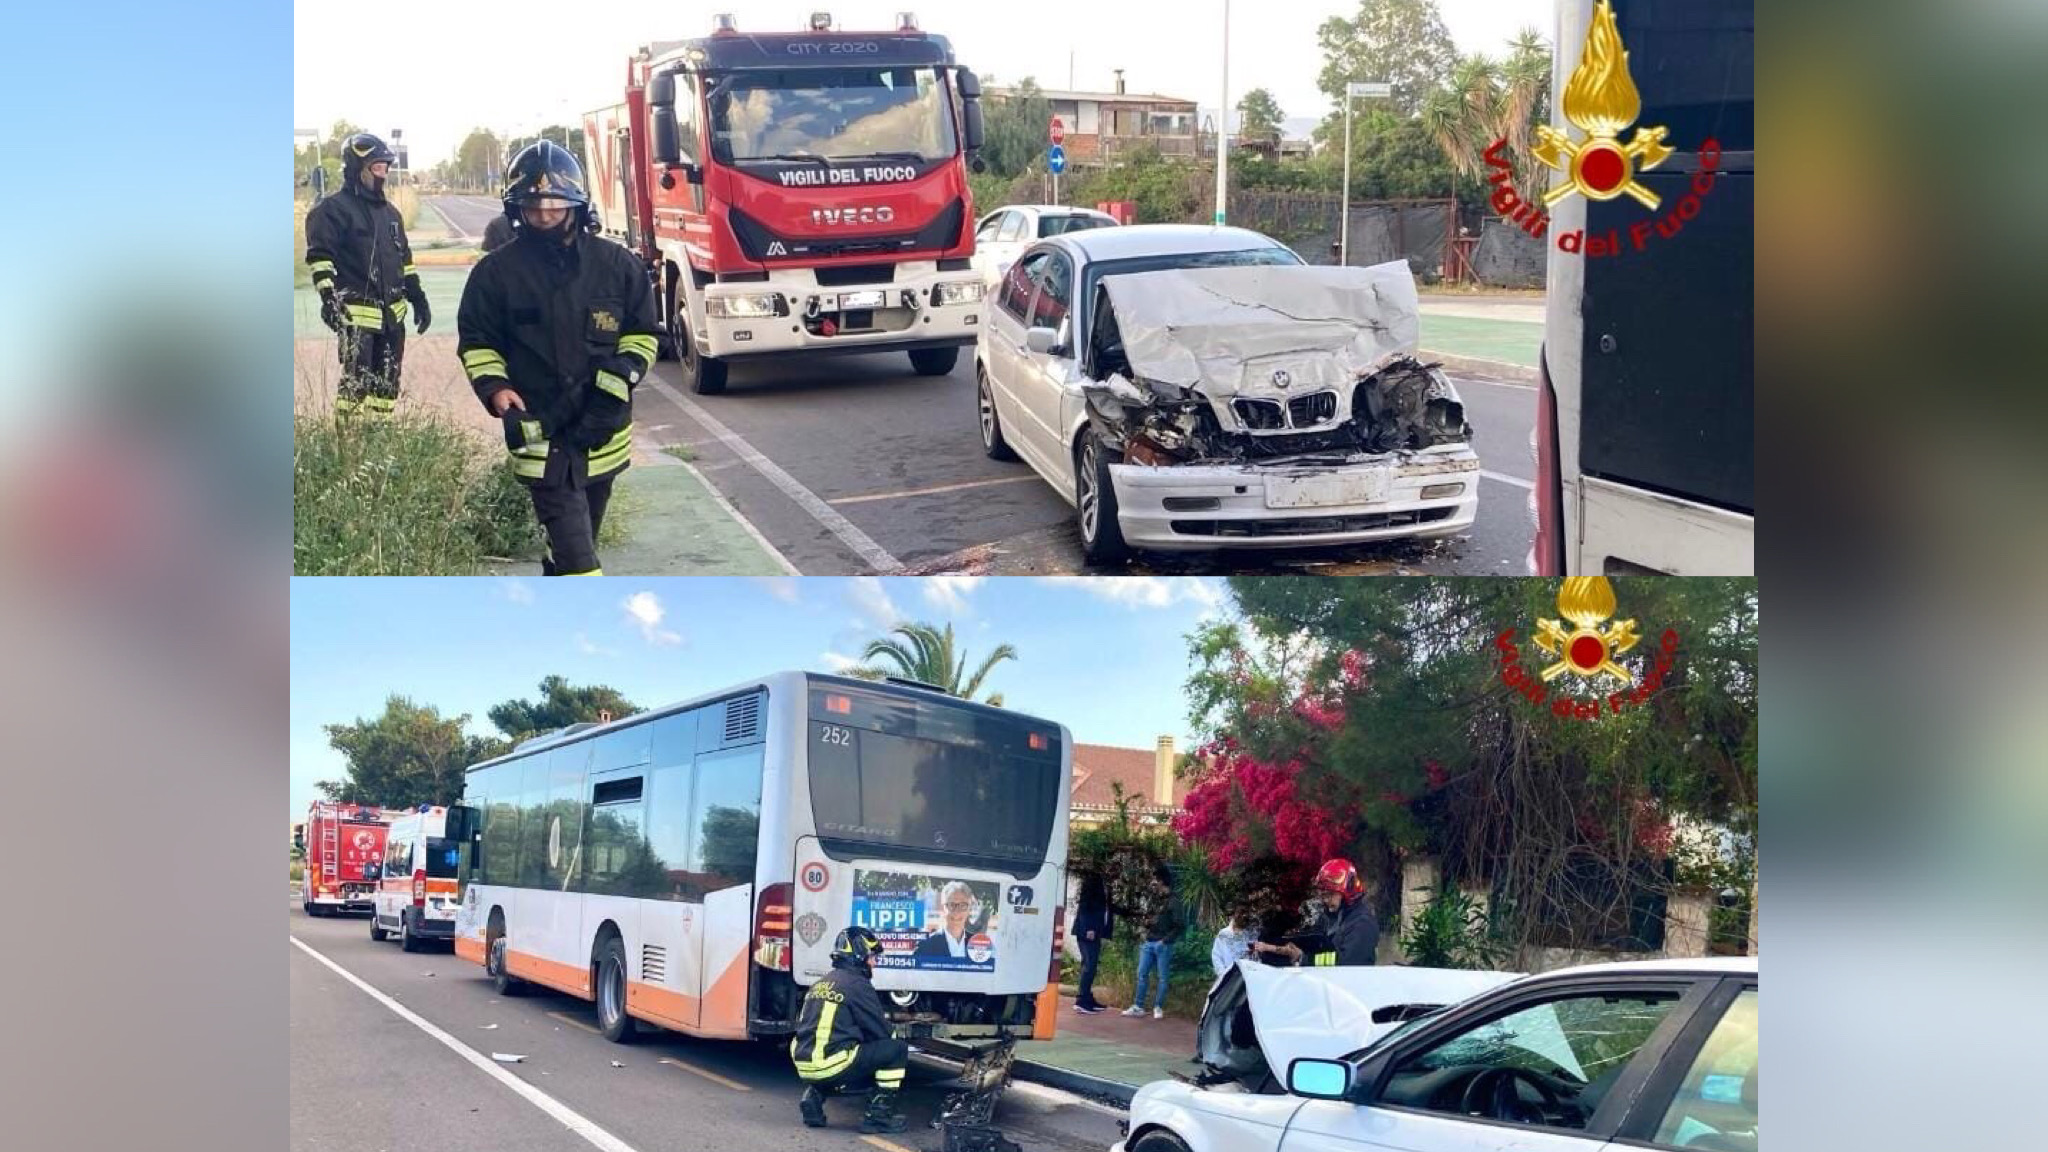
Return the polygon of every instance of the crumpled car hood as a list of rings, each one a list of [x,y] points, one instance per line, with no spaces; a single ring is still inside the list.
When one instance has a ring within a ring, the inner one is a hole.
[[[1405,260],[1363,268],[1285,265],[1184,269],[1107,277],[1104,281],[1121,330],[1123,351],[1135,376],[1198,390],[1217,403],[1241,396],[1283,399],[1329,388],[1347,397],[1354,385],[1396,355],[1414,353],[1419,342],[1419,302],[1413,277]]]
[[[1400,1026],[1398,1017],[1375,1021],[1374,1014],[1402,1006],[1454,1004],[1520,977],[1516,973],[1388,966],[1277,968],[1243,959],[1213,987],[1197,1035],[1198,1057],[1213,1069],[1248,1074],[1262,1072],[1254,1055],[1261,1055],[1274,1076],[1283,1079],[1292,1060],[1299,1058],[1337,1058],[1366,1046]],[[1258,1054],[1245,1051],[1245,1037],[1233,1018],[1248,1000]]]

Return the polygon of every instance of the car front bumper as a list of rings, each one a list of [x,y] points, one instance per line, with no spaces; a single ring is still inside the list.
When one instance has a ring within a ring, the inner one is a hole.
[[[1123,535],[1130,546],[1155,551],[1313,547],[1396,539],[1441,537],[1469,531],[1476,515],[1480,462],[1467,447],[1449,453],[1427,452],[1405,454],[1399,461],[1380,456],[1338,466],[1211,464],[1160,466],[1117,464],[1109,466]],[[1462,483],[1458,493],[1424,498],[1426,487]]]
[[[793,352],[861,352],[971,345],[979,333],[983,303],[936,304],[936,287],[942,283],[983,283],[980,275],[972,270],[939,272],[931,262],[920,265],[898,264],[891,282],[871,285],[821,286],[809,269],[772,273],[767,281],[713,284],[705,289],[706,299],[774,294],[779,296],[778,315],[740,318],[710,316],[708,307],[699,348],[703,355],[733,361]],[[846,310],[835,303],[843,295],[861,293],[880,296],[879,304]],[[820,305],[816,316],[832,316],[836,332],[827,337],[806,319],[815,301]]]

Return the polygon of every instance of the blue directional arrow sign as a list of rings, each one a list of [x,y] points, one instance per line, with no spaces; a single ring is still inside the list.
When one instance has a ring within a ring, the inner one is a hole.
[[[1066,156],[1062,146],[1056,144],[1049,147],[1048,158],[1049,171],[1054,174],[1060,174],[1064,169],[1066,162]]]

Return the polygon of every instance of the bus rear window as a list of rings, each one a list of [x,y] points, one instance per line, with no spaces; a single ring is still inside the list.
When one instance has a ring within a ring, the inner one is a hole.
[[[822,840],[898,849],[908,855],[981,857],[1035,867],[1043,862],[1056,815],[1062,762],[1056,728],[907,700],[881,700],[866,694],[853,694],[854,705],[844,713],[835,708],[849,694],[834,692],[819,695],[808,734],[808,771],[815,829]]]

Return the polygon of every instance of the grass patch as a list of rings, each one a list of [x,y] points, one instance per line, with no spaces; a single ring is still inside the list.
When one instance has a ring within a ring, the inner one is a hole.
[[[293,861],[290,865],[290,874],[289,879],[294,882],[303,880],[304,865],[301,862]]]
[[[404,412],[386,421],[340,420],[327,413],[297,415],[294,432],[294,561],[298,575],[459,575],[476,573],[487,556],[520,557],[539,553],[539,535],[529,501],[500,454],[480,452],[476,436],[444,420]]]
[[[678,444],[664,446],[659,451],[677,460],[684,462],[694,462],[697,458],[694,452],[686,446]]]

